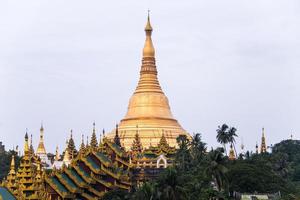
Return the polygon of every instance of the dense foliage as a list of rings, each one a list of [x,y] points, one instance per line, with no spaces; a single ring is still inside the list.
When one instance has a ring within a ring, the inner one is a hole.
[[[166,169],[155,181],[146,183],[130,193],[112,191],[105,194],[105,199],[161,200],[198,200],[221,199],[232,199],[233,192],[250,193],[275,193],[280,191],[282,195],[282,199],[291,200],[296,200],[300,198],[300,141],[294,140],[287,140],[274,145],[272,153],[254,154],[247,152],[245,155],[241,154],[238,159],[232,161],[228,159],[225,152],[226,144],[234,145],[237,136],[235,127],[230,128],[226,125],[221,125],[217,131],[217,140],[221,143],[222,147],[207,151],[206,145],[201,139],[201,134],[194,134],[192,141],[190,141],[184,136],[177,137],[179,148],[176,157],[174,166]]]

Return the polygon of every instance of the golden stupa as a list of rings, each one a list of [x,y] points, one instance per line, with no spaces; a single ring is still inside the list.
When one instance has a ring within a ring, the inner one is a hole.
[[[134,93],[130,99],[126,116],[120,121],[118,128],[118,132],[122,145],[126,150],[130,150],[137,131],[144,149],[150,146],[156,146],[159,142],[163,134],[164,135],[169,145],[177,147],[176,137],[183,134],[190,137],[173,116],[171,112],[168,100],[160,86],[157,75],[157,70],[155,62],[155,50],[152,42],[151,35],[153,30],[150,21],[149,14],[148,16],[147,23],[145,28],[146,36],[145,44],[143,50],[142,66],[140,72],[140,78],[138,84]],[[113,130],[110,134],[106,135],[109,139],[113,139],[116,130]]]

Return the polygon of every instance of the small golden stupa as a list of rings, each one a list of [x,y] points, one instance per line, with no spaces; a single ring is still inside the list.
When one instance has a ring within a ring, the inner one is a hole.
[[[160,86],[157,75],[157,70],[155,62],[155,50],[151,39],[152,29],[150,22],[149,13],[148,16],[147,23],[145,28],[146,36],[145,44],[143,50],[142,66],[141,66],[139,82],[134,93],[130,99],[126,116],[120,121],[118,128],[118,133],[121,141],[121,145],[128,151],[131,147],[137,131],[139,134],[143,148],[147,148],[150,146],[157,146],[163,134],[169,145],[177,147],[176,138],[180,135],[186,135],[190,137],[173,116],[171,112],[168,100]],[[108,139],[112,139],[115,135],[116,129],[106,136]]]

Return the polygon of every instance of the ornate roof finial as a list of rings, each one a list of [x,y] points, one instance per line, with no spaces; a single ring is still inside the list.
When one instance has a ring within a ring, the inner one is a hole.
[[[266,129],[262,128],[262,134],[261,143],[261,147],[260,151],[261,153],[265,153],[267,150],[266,142],[265,135],[265,130]]]
[[[10,172],[11,171],[15,172],[15,157],[13,153],[12,155],[10,168]]]
[[[148,31],[152,31],[153,30],[150,22],[150,10],[148,10],[147,23],[145,29],[146,33]]]
[[[119,138],[118,129],[118,124],[116,124],[116,131],[114,139],[114,143],[121,147],[120,136]]]
[[[28,137],[27,128],[26,131],[25,138],[24,151],[24,155],[28,155],[29,154],[29,150]]]
[[[73,138],[73,131],[72,128],[70,132],[71,132],[70,138],[68,142],[68,145],[69,157],[73,159],[77,154],[76,146]]]
[[[13,152],[11,159],[10,169],[7,177],[7,181],[6,184],[7,184],[6,186],[11,189],[15,189],[16,185],[16,177],[15,162],[15,157]]]
[[[70,154],[68,146],[68,142],[67,141],[66,148],[64,154],[63,160],[63,164],[68,165],[70,164]]]
[[[95,125],[95,121],[93,124],[93,130],[91,138],[90,145],[93,149],[97,148],[98,144],[96,134]]]
[[[31,133],[30,142],[30,154],[33,155],[34,154],[33,141],[33,137]]]
[[[44,131],[43,124],[41,124],[40,133],[40,138],[38,146],[37,151],[36,150],[37,155],[41,156],[42,155],[46,155],[46,152],[44,144],[44,137],[43,139]]]
[[[146,40],[144,46],[143,52],[143,56],[144,58],[147,57],[155,57],[155,51],[152,41],[151,37],[152,31],[153,30],[151,25],[150,20],[149,10],[148,9],[148,13],[147,22],[145,28],[146,36]]]
[[[131,147],[131,150],[133,154],[133,156],[136,156],[136,154],[141,153],[143,149],[140,137],[139,136],[138,125],[136,125],[136,134]]]
[[[56,146],[56,150],[55,159],[57,161],[59,161],[60,157],[58,149],[58,146]]]
[[[84,140],[84,136],[82,133],[82,141],[80,147],[80,151],[79,149],[80,154],[84,154],[85,152],[85,147]]]

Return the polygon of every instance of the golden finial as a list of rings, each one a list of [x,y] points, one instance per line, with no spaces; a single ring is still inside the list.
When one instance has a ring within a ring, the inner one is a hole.
[[[15,171],[15,158],[13,153],[12,155],[10,169],[11,171]]]
[[[147,23],[145,29],[146,35],[146,39],[143,51],[143,57],[155,57],[155,51],[152,41],[151,37],[152,31],[153,30],[150,22],[150,18],[149,11],[148,12]]]
[[[150,10],[148,10],[147,23],[145,29],[146,33],[147,31],[151,31],[149,32],[151,33],[153,29],[152,28],[150,21]]]
[[[43,125],[41,122],[40,133],[40,138],[38,146],[36,153],[39,155],[46,154],[46,150],[44,144],[44,139],[43,134],[44,136],[44,130]]]
[[[58,146],[56,146],[56,152],[55,159],[57,162],[60,158],[59,151],[58,150]]]
[[[24,153],[26,156],[29,152],[28,136],[27,129],[26,130],[25,139],[24,149]]]
[[[66,141],[66,148],[64,154],[63,160],[63,164],[64,164],[68,165],[70,162],[70,158],[68,145],[68,141]]]
[[[263,153],[267,152],[266,140],[265,135],[265,130],[263,126],[262,131],[261,145],[261,149],[260,152]]]

